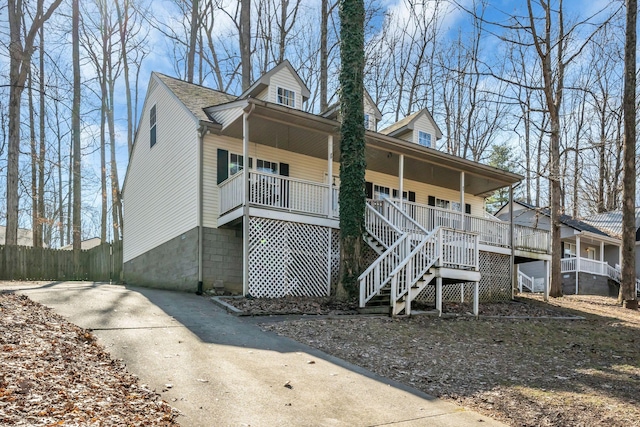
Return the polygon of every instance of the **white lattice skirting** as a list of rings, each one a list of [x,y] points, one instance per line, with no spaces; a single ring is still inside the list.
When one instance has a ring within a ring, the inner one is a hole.
[[[329,296],[331,285],[338,279],[339,257],[339,240],[338,231],[331,228],[299,223],[251,217],[249,223],[249,276],[248,285],[250,294],[255,297],[276,298],[286,296]]]
[[[511,300],[511,283],[509,263],[510,263],[510,256],[504,255],[480,251],[479,256],[481,278],[479,289],[479,298],[480,302],[505,302]],[[469,302],[473,301],[473,283],[466,284],[451,284],[443,287],[443,301],[448,302],[460,302],[462,294],[465,302]],[[427,286],[418,296],[416,300],[427,303],[435,302],[435,286]]]

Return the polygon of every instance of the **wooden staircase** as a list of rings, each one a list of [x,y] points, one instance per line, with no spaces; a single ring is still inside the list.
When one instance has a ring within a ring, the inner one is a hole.
[[[449,283],[476,282],[476,307],[477,305],[477,291],[480,274],[478,270],[478,238],[477,234],[440,227],[430,231],[425,229],[388,199],[367,204],[365,219],[366,232],[364,239],[379,256],[359,277],[360,287],[360,308],[365,309],[384,300],[388,288],[390,315],[411,314],[411,302],[435,279],[437,308],[441,311],[443,278]]]

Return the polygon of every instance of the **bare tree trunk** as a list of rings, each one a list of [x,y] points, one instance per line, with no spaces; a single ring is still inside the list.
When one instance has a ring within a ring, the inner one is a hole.
[[[637,0],[627,0],[625,51],[624,72],[625,76],[624,81],[623,107],[624,119],[624,146],[623,151],[624,163],[622,225],[622,276],[620,290],[620,298],[627,309],[638,309],[638,302],[636,298],[635,245],[636,226],[635,222],[636,176],[636,58],[636,42]]]
[[[241,0],[241,6],[239,32],[239,42],[241,57],[242,91],[244,91],[250,87],[251,83],[251,72],[252,68],[251,61],[251,0]]]
[[[199,25],[199,0],[192,0],[191,11],[190,34],[189,45],[187,51],[187,82],[193,83],[195,60],[195,56],[197,36]]]
[[[80,279],[81,264],[80,266],[81,238],[81,151],[80,128],[80,104],[81,100],[80,85],[79,24],[79,0],[72,0],[72,40],[73,84],[72,125],[73,149],[73,255],[76,279]]]
[[[56,127],[57,149],[58,153],[57,157],[58,183],[58,213],[59,217],[58,224],[60,242],[60,246],[65,246],[65,216],[63,199],[62,170],[62,138],[60,126],[60,121],[56,120]],[[59,113],[58,107],[58,103],[54,103],[54,113],[57,118]]]
[[[45,40],[44,39],[44,25],[39,32],[40,37],[39,56],[39,66],[40,72],[39,89],[40,87],[39,104],[40,113],[39,118],[39,145],[38,168],[38,214],[39,222],[38,227],[39,241],[39,245],[43,247],[44,239],[45,203],[44,202],[45,177],[46,143],[45,133],[46,135],[45,122],[46,109],[45,104],[45,76],[44,53]]]
[[[40,247],[39,223],[38,214],[38,204],[37,167],[38,163],[37,148],[37,144],[35,130],[35,125],[33,97],[33,74],[31,69],[28,74],[28,89],[27,89],[29,113],[30,152],[31,164],[31,198],[32,204],[31,208],[32,226],[32,243],[34,247]]]
[[[328,106],[328,30],[329,0],[321,0],[321,20],[320,53],[320,111],[323,112],[327,110]]]
[[[129,0],[124,0],[124,6],[121,10],[119,0],[115,2],[118,19],[121,50],[121,55],[123,66],[124,79],[127,105],[127,132],[128,154],[130,155],[132,148],[134,135],[133,128],[133,111],[129,74],[128,47],[127,40],[129,13]]]
[[[107,189],[106,166],[106,127],[108,103],[108,97],[106,77],[109,65],[107,59],[110,54],[110,33],[107,15],[107,2],[98,2],[101,16],[101,61],[97,58],[94,59],[97,71],[97,76],[99,81],[101,102],[100,117],[100,161],[101,166],[100,171],[101,194],[100,238],[102,243],[107,242],[107,230],[108,202]]]

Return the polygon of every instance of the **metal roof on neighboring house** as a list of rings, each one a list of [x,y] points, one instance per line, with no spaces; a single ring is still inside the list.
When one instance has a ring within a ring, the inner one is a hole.
[[[584,218],[584,221],[599,229],[604,230],[611,235],[621,239],[622,232],[622,210],[613,211],[597,214]],[[640,207],[636,207],[635,213],[636,221],[636,231],[640,226]]]
[[[236,100],[237,97],[229,94],[174,78],[157,72],[153,72],[176,96],[199,120],[208,121],[210,120],[204,111],[204,108],[229,102]]]

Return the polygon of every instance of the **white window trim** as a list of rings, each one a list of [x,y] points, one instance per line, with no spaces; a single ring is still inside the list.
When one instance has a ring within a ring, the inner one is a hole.
[[[433,145],[431,133],[423,131],[422,130],[418,130],[418,144],[425,147],[432,148]],[[427,138],[428,140],[429,145],[423,144],[421,142],[421,136],[424,135],[426,140]]]
[[[297,97],[296,91],[291,89],[279,86],[276,86],[276,103],[285,106],[296,109],[296,95]],[[280,101],[281,96],[278,92],[283,91],[282,99],[285,99],[284,92],[285,91],[289,92],[291,95],[290,99],[292,103],[288,104]]]

